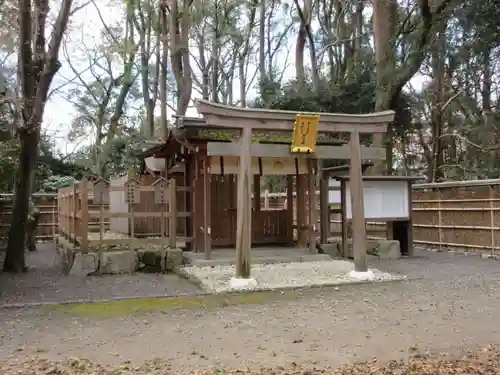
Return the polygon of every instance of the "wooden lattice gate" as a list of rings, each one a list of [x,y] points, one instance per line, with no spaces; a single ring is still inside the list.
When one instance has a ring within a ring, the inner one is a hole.
[[[236,175],[214,176],[213,174],[211,187],[212,233],[212,245],[220,247],[232,247],[236,245],[237,200],[237,180]],[[255,210],[255,199],[252,209],[252,244],[287,244],[291,238],[293,214],[288,212],[285,208],[281,209],[262,210],[258,211]]]

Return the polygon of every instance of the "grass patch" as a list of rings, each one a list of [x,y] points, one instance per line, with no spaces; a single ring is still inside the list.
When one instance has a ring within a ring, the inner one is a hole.
[[[49,309],[61,312],[87,316],[104,317],[112,317],[138,315],[150,312],[161,311],[166,311],[178,309],[192,309],[215,308],[230,306],[253,304],[263,304],[271,302],[297,300],[297,294],[292,291],[283,293],[279,292],[259,292],[221,295],[197,296],[188,296],[161,298],[152,298],[134,299],[108,302],[82,303],[52,306]]]

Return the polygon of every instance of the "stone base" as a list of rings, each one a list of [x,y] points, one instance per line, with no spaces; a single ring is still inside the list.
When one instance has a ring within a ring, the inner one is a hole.
[[[397,259],[401,258],[400,245],[399,241],[395,240],[367,240],[367,255],[375,257],[379,259]],[[320,245],[324,248],[325,254],[328,254],[333,257],[338,257],[341,253],[341,242],[340,240],[330,244]],[[347,256],[350,258],[353,258],[353,251],[352,240],[348,240],[348,252]]]
[[[150,272],[154,272],[158,273],[163,272],[171,272],[177,267],[181,266],[183,262],[183,253],[181,249],[158,249],[154,250],[139,250],[138,253],[139,260],[141,264],[141,271]]]
[[[251,278],[242,278],[232,277],[229,281],[229,288],[232,290],[249,290],[253,289],[257,286],[257,282],[255,279]]]
[[[104,252],[103,255],[100,274],[115,274],[132,273],[140,270],[148,272],[160,273],[165,272],[172,271],[177,267],[182,265],[182,249],[161,249],[157,250],[121,251],[108,252]]]
[[[139,266],[139,260],[137,252],[132,250],[133,251],[125,251],[103,252],[102,254],[100,267],[99,274],[110,274],[112,275],[128,273],[132,273],[138,270]]]
[[[328,255],[333,258],[341,258],[342,256],[340,249],[340,244],[338,243],[329,243],[327,244],[319,244],[318,247],[319,247],[321,252],[324,254]]]
[[[82,274],[89,275],[113,275],[131,273],[141,270],[142,271],[159,273],[172,271],[183,264],[183,253],[181,249],[135,250],[111,251],[103,251],[99,269],[99,253],[93,252],[83,254],[63,244],[59,244],[56,248],[58,260],[64,274],[80,275]]]
[[[168,255],[167,250],[140,250],[137,252],[139,260],[139,271],[146,272],[154,273],[158,273],[165,272],[165,263]]]
[[[181,266],[183,263],[183,253],[182,249],[178,248],[174,249],[168,249],[167,252],[167,256],[165,262],[165,271],[170,272]]]
[[[98,254],[94,253],[83,254],[78,251],[75,255],[73,267],[71,269],[69,275],[87,275],[96,271],[98,267]]]
[[[370,270],[369,270],[365,272],[359,272],[354,270],[349,273],[349,277],[358,281],[368,281],[373,280],[375,276],[374,273]]]

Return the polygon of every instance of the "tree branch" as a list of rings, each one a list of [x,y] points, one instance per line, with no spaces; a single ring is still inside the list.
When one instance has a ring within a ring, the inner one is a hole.
[[[418,29],[418,34],[416,45],[412,49],[407,59],[396,76],[391,92],[391,98],[395,93],[399,93],[407,82],[417,73],[425,57],[425,49],[427,46],[430,36],[430,32],[434,24],[439,21],[446,8],[455,0],[443,0],[433,13],[429,4],[429,0],[419,0],[420,14],[420,25]]]
[[[44,107],[47,100],[48,92],[53,79],[53,78],[61,66],[60,62],[58,60],[58,56],[63,36],[66,31],[72,4],[72,0],[62,0],[61,6],[52,32],[51,39],[45,61],[44,68],[42,73],[40,82],[38,86],[35,98],[34,109],[29,122],[32,125],[37,125],[43,117]]]

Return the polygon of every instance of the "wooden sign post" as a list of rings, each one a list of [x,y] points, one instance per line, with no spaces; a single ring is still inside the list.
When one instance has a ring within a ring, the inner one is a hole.
[[[167,197],[168,182],[165,178],[161,177],[152,184],[154,187],[154,203],[160,205],[161,209],[160,227],[161,229],[162,246],[165,250],[165,237],[166,230],[165,219],[166,205],[168,200]]]
[[[291,153],[314,153],[316,149],[317,135],[318,131],[318,127],[320,116],[316,115],[302,115],[298,114],[296,118],[293,129],[293,134],[291,148]]]
[[[100,208],[99,221],[100,226],[99,231],[99,252],[98,256],[99,258],[98,267],[102,266],[103,241],[104,237],[104,205],[108,205],[110,200],[110,186],[109,181],[103,178],[99,178],[94,181],[93,186],[93,203],[98,204]],[[96,271],[98,272],[101,270],[97,269]]]
[[[133,238],[135,237],[135,226],[134,205],[140,203],[140,185],[139,181],[134,178],[130,178],[124,185],[126,194],[126,202],[129,206],[130,210],[130,237]]]

